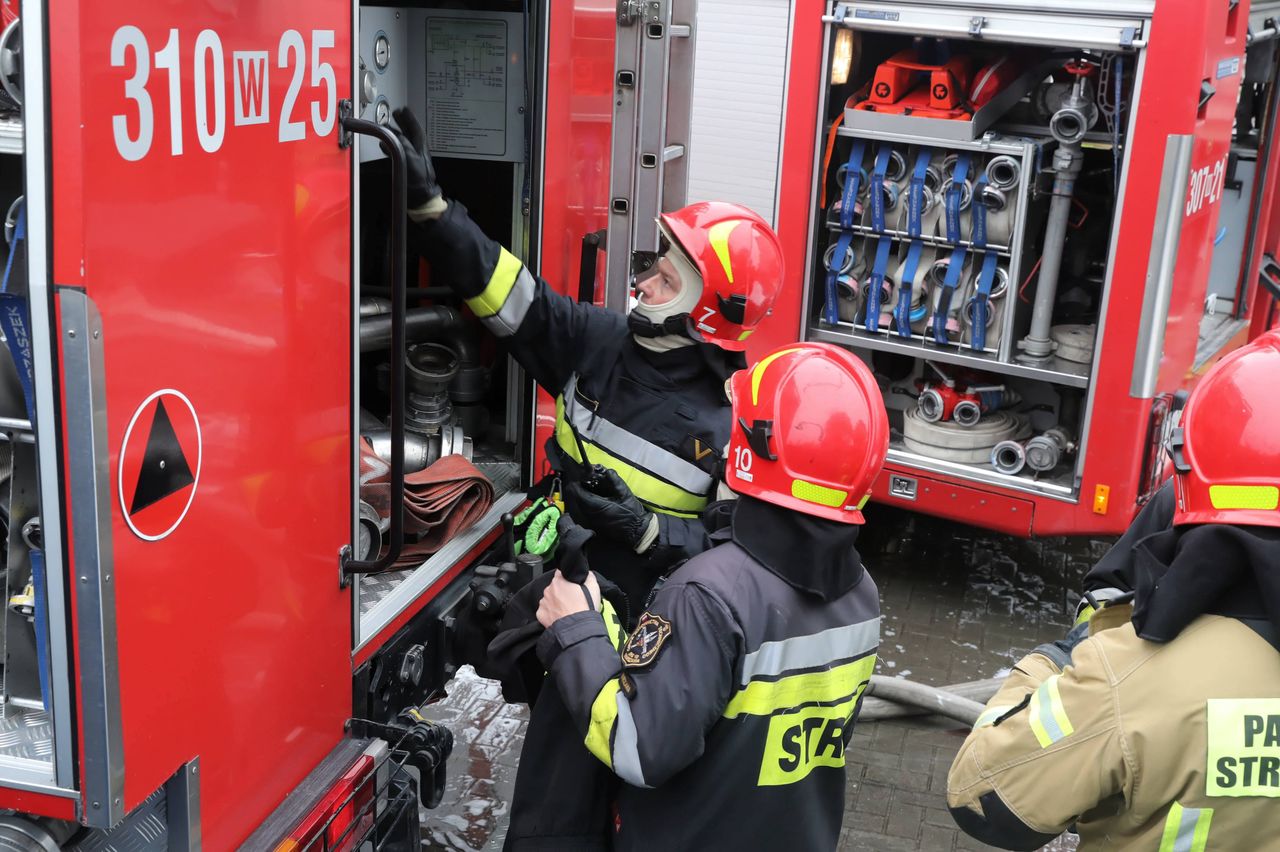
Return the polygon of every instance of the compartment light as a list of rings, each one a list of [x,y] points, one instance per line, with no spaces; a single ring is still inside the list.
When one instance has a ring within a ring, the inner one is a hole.
[[[851,29],[841,28],[837,30],[831,66],[831,85],[841,85],[847,83],[852,64],[854,45],[854,34]]]

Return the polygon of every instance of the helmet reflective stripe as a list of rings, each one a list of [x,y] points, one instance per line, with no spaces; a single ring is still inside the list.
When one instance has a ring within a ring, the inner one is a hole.
[[[744,220],[728,220],[712,225],[708,231],[708,240],[713,248],[725,271],[727,279],[730,284],[734,283],[734,277],[728,242],[731,235],[736,228],[742,224]]]
[[[1211,485],[1209,489],[1210,498],[1213,508],[1221,510],[1245,509],[1262,510],[1276,510],[1280,505],[1280,486]]]
[[[769,365],[778,358],[791,352],[797,351],[798,347],[793,347],[780,350],[769,355],[762,359],[755,367],[752,372],[751,382],[752,392],[752,405],[759,405],[759,389],[765,373]]]
[[[805,501],[828,507],[837,508],[843,506],[848,496],[848,492],[831,488],[802,480],[793,480],[791,490],[792,496]]]

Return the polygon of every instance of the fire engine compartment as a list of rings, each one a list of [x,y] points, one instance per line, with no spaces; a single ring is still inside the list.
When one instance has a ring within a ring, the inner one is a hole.
[[[1114,22],[1114,44],[1103,44],[1088,18],[1031,19],[1019,38],[1017,18],[966,17],[988,9],[940,10],[924,4],[894,4],[901,12],[876,11],[861,3],[832,3],[827,24],[827,84],[822,98],[804,317],[805,337],[847,346],[871,365],[880,380],[893,432],[889,463],[1064,500],[1078,500],[1085,438],[1093,412],[1098,330],[1105,321],[1137,82],[1142,74],[1141,20],[1133,30]],[[1196,362],[1204,364],[1242,328],[1243,260],[1266,95],[1276,66],[1269,41],[1249,49],[1232,155],[1216,193],[1226,191]],[[975,21],[967,33],[946,16]]]
[[[431,584],[464,557],[521,502],[529,463],[529,389],[519,366],[503,353],[446,282],[432,279],[429,267],[419,259],[419,231],[409,227],[405,282],[390,282],[389,162],[374,140],[360,139],[357,221],[361,343],[358,364],[359,431],[382,459],[389,460],[389,319],[391,286],[405,286],[408,297],[406,371],[406,473],[425,468],[444,455],[461,454],[493,485],[493,506],[476,524],[461,530],[419,566],[360,578],[356,647],[370,640]],[[526,70],[534,20],[519,3],[493,2],[457,10],[442,4],[361,5],[358,72],[359,116],[386,125],[392,110],[408,104],[426,125],[430,149],[446,196],[465,205],[482,230],[525,258],[531,204],[528,158],[532,95]],[[388,531],[388,520],[362,501],[358,520],[362,557],[372,555]]]

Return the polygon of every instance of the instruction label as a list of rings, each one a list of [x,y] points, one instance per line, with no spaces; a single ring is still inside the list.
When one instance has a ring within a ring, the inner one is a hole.
[[[427,19],[427,104],[429,148],[434,153],[503,157],[507,144],[508,24],[502,20],[471,20],[441,17]]]

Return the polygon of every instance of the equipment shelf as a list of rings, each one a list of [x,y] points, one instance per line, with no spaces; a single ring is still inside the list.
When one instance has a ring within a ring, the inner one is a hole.
[[[859,348],[903,354],[915,358],[957,365],[975,369],[1047,382],[1053,384],[1082,389],[1088,387],[1090,366],[1068,362],[1055,358],[1045,367],[999,360],[994,354],[963,351],[953,346],[939,347],[929,339],[916,336],[904,341],[884,334],[869,334],[855,327],[842,323],[838,328],[817,324],[810,325],[807,339]]]

